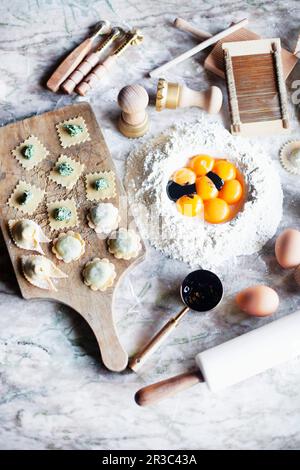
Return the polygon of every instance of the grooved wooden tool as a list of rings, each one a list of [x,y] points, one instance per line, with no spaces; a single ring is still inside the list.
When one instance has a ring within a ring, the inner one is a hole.
[[[109,21],[101,21],[97,30],[93,35],[85,40],[70,53],[63,61],[54,72],[51,76],[47,82],[47,88],[54,92],[57,92],[60,86],[82,61],[84,58],[90,51],[96,38],[100,35],[109,33],[111,28]]]
[[[231,118],[231,133],[248,136],[283,133],[289,130],[286,90],[282,67],[280,38],[223,43],[227,85]]]

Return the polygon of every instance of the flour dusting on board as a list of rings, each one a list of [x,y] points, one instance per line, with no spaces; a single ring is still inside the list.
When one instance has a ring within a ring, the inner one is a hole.
[[[163,253],[171,258],[182,260],[192,267],[212,268],[240,255],[249,255],[259,250],[275,233],[282,215],[282,202],[283,196],[279,177],[269,156],[264,153],[261,147],[239,137],[234,137],[218,123],[205,117],[196,121],[179,123],[166,130],[157,137],[131,152],[127,161],[126,183],[130,206],[144,238]],[[177,211],[176,206],[166,195],[166,185],[172,173],[179,168],[184,166],[192,156],[199,153],[227,159],[237,166],[243,175],[247,186],[246,200],[243,208],[234,219],[227,223],[215,225],[207,223],[196,217],[192,218],[183,216]]]

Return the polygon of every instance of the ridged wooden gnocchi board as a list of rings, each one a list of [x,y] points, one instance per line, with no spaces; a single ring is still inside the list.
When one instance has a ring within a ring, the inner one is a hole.
[[[83,174],[111,169],[115,174],[115,168],[108,149],[91,107],[87,102],[69,106],[5,126],[0,129],[0,197],[1,227],[22,295],[26,299],[48,299],[60,302],[72,308],[86,320],[96,336],[105,366],[112,371],[120,371],[126,368],[128,360],[127,354],[121,345],[116,330],[113,313],[114,295],[119,282],[125,273],[144,258],[145,248],[142,242],[142,249],[136,258],[128,261],[117,259],[107,251],[106,238],[100,239],[86,222],[86,215],[89,208],[93,203],[86,199]],[[51,250],[51,243],[42,245],[45,254],[63,271],[68,274],[68,279],[59,279],[58,292],[39,289],[26,281],[22,274],[20,263],[21,256],[35,253],[20,249],[11,240],[7,223],[9,219],[28,218],[38,222],[48,237],[52,239],[59,233],[50,230],[47,214],[46,203],[66,197],[73,197],[77,203],[79,224],[74,230],[79,232],[87,243],[84,255],[77,261],[67,264],[57,260]],[[115,265],[117,276],[113,287],[103,292],[90,290],[82,281],[82,267],[94,257],[107,258]],[[23,216],[18,210],[8,207],[7,202],[18,181],[22,178],[46,190],[46,196],[32,216]],[[68,191],[47,178],[57,159],[62,154],[75,158],[85,165],[84,171],[74,188]],[[48,156],[33,170],[26,172],[10,152],[31,134],[35,135],[49,151]],[[67,148],[62,148],[55,128],[56,123],[81,115],[84,119],[90,136],[90,140]],[[127,213],[125,192],[116,175],[117,196],[105,201],[113,203],[118,208],[121,218],[120,227],[136,228],[132,219]]]

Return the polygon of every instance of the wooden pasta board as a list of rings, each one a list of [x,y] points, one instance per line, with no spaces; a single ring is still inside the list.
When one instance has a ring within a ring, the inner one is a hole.
[[[252,31],[245,28],[242,28],[237,31],[227,36],[221,40],[217,42],[213,49],[207,57],[204,62],[204,67],[219,76],[225,79],[225,74],[223,53],[222,44],[226,42],[246,41],[251,40],[261,39],[262,37]],[[298,59],[295,55],[283,48],[282,49],[282,58],[283,74],[285,79],[289,76],[296,64]]]
[[[107,251],[106,239],[99,239],[96,234],[86,223],[87,209],[94,203],[86,199],[83,174],[72,190],[67,190],[48,179],[47,175],[61,153],[75,158],[85,165],[84,173],[108,170],[116,171],[113,162],[103,136],[90,105],[86,102],[69,106],[5,126],[0,129],[0,211],[2,231],[22,295],[26,299],[48,299],[60,302],[72,308],[86,320],[96,336],[105,366],[112,371],[120,371],[126,368],[128,360],[127,354],[121,345],[115,327],[113,313],[114,296],[120,279],[132,267],[143,260],[145,253],[144,243],[137,258],[126,261],[117,259]],[[51,201],[66,197],[74,197],[78,206],[79,227],[70,230],[79,231],[86,242],[86,253],[77,261],[67,264],[57,260],[51,250],[51,243],[42,245],[45,254],[63,271],[68,274],[68,278],[59,280],[58,292],[39,289],[27,282],[23,276],[20,267],[20,259],[22,255],[34,254],[35,253],[19,249],[12,241],[8,229],[7,223],[8,219],[29,218],[39,223],[48,237],[54,239],[58,232],[51,232],[47,218],[46,200]],[[84,265],[94,257],[107,258],[115,265],[117,276],[113,287],[104,292],[90,290],[82,281],[81,272]],[[7,201],[17,183],[22,178],[46,190],[45,199],[32,216],[26,216],[7,206]],[[26,172],[11,154],[12,150],[31,134],[36,135],[51,153],[34,170]],[[63,149],[60,144],[55,127],[57,123],[81,115],[85,120],[91,139],[83,143]],[[127,217],[127,209],[125,193],[121,183],[116,176],[117,196],[104,202],[111,202],[118,207],[121,218],[120,226],[136,229],[131,216]]]

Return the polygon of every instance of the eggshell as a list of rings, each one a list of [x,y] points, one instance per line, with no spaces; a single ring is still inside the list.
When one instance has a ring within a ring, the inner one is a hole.
[[[236,297],[236,302],[239,308],[246,313],[253,316],[262,317],[272,315],[277,309],[279,305],[279,298],[277,293],[271,288],[267,286],[261,285],[257,285],[248,288],[240,292]]]
[[[278,262],[284,269],[293,268],[300,264],[300,231],[293,229],[286,229],[279,235],[276,241],[275,246],[275,252],[276,258]]]

